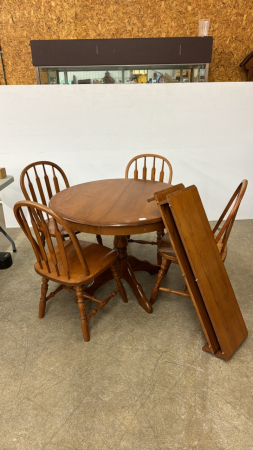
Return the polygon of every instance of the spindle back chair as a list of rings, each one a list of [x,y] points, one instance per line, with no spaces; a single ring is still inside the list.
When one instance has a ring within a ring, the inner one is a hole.
[[[64,188],[69,188],[69,183],[67,177],[64,172],[59,166],[52,162],[46,161],[39,161],[30,164],[23,169],[20,176],[20,186],[26,200],[37,202],[47,206],[50,200],[56,193],[60,192],[60,185]],[[49,233],[54,237],[54,230],[53,221],[49,220]],[[67,238],[68,234],[64,228],[60,227],[61,235]],[[45,244],[45,238],[42,230],[40,230],[43,241]]]
[[[125,291],[118,274],[116,266],[117,252],[101,245],[78,240],[75,234],[66,221],[53,212],[47,207],[36,202],[28,201],[19,201],[14,207],[15,216],[20,226],[29,240],[34,251],[37,261],[34,267],[36,272],[42,277],[41,296],[39,307],[39,318],[44,317],[46,302],[58,292],[63,289],[74,292],[76,297],[81,316],[81,322],[84,340],[89,341],[90,337],[88,320],[100,309],[107,304],[109,300],[119,291],[124,302],[127,302]],[[93,296],[88,295],[85,291],[84,285],[90,282],[109,267],[111,269],[113,277],[117,283],[117,287],[104,301],[100,300]],[[93,309],[87,314],[85,308],[85,299],[89,299],[98,304],[97,308]],[[48,284],[49,279],[61,285],[53,292],[47,296]],[[55,239],[52,239],[48,225],[50,220],[53,222]],[[68,234],[69,239],[65,241],[60,230],[62,226]],[[41,234],[42,229],[48,248],[48,252],[46,252]],[[27,212],[32,224],[33,234],[29,226],[26,217]]]
[[[231,198],[223,212],[212,230],[216,244],[222,260],[224,263],[227,253],[227,246],[228,240],[240,205],[246,190],[248,183],[248,181],[244,179],[237,188]],[[151,295],[151,305],[155,302],[159,290],[174,293],[186,297],[190,296],[185,290],[181,291],[177,291],[166,288],[160,288],[161,283],[170,266],[171,263],[179,264],[168,235],[167,233],[162,239],[158,249],[158,253],[162,259],[161,269],[158,274],[156,282]]]
[[[23,169],[20,176],[20,186],[26,200],[31,200],[47,206],[50,200],[56,193],[60,192],[62,186],[64,189],[69,187],[69,182],[67,177],[61,167],[54,163],[49,161],[39,161],[30,164]],[[49,223],[49,231],[52,236],[54,236],[54,228],[51,220]],[[64,228],[60,227],[60,231],[63,236],[67,238],[68,234]],[[96,235],[98,243],[102,244],[102,239],[100,235]]]
[[[64,172],[59,166],[52,162],[46,161],[39,161],[30,164],[24,168],[22,172],[21,171],[20,182],[21,188],[26,200],[31,200],[43,204],[44,206],[48,206],[49,201],[56,193],[60,192],[60,183],[62,182],[64,188],[69,188],[69,183],[66,175]]]
[[[164,169],[166,165],[168,172],[168,184],[171,184],[173,171],[170,162],[164,157],[159,155],[153,154],[142,154],[138,155],[131,159],[127,165],[125,172],[125,178],[129,178],[130,167],[134,164],[134,170],[133,174],[135,179],[139,179],[138,162],[143,163],[143,167],[141,172],[143,180],[149,180],[163,182],[164,180]],[[132,242],[142,244],[159,245],[164,234],[164,231],[157,231],[157,237],[156,241],[137,240],[131,239],[128,235],[128,242]],[[160,169],[159,178],[160,179],[156,180],[156,171],[157,169],[156,164],[159,159],[160,165]],[[152,161],[152,166],[150,170],[150,178],[148,175],[147,159]],[[158,252],[157,254],[157,261],[160,266],[162,260]]]
[[[164,157],[159,155],[153,154],[141,154],[131,159],[127,165],[125,173],[125,178],[129,178],[129,170],[132,164],[134,164],[134,179],[139,179],[138,161],[139,160],[143,160],[142,177],[143,180],[149,179],[153,181],[157,181],[164,182],[164,167],[167,166],[169,171],[168,184],[171,184],[173,171],[172,172],[172,167],[169,161]],[[150,178],[148,175],[147,159],[153,159],[152,167],[151,169]],[[161,167],[158,180],[156,180],[156,173],[157,169],[156,164],[157,160],[160,160]]]

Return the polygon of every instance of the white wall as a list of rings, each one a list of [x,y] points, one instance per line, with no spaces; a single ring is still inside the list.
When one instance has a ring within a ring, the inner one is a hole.
[[[234,190],[243,178],[249,179],[249,186],[239,210],[238,219],[253,219],[253,127],[252,114],[253,94],[252,83],[189,83],[183,84],[94,85],[36,86],[0,86],[0,166],[6,167],[8,174],[14,175],[16,181],[1,193],[7,227],[17,226],[12,210],[14,203],[23,197],[19,185],[20,172],[28,163],[39,160],[51,160],[58,164],[65,170],[71,185],[93,180],[124,177],[125,167],[130,158],[139,153],[158,153],[168,158],[173,166],[173,184],[181,182],[187,185],[195,184],[198,188],[210,221],[217,219]]]

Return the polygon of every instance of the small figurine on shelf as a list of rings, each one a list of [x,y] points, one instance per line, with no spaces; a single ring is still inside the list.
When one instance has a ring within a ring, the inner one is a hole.
[[[138,76],[138,81],[137,79],[138,83],[146,83],[147,81],[147,76],[146,74],[142,74]]]
[[[134,84],[138,83],[138,79],[137,75],[133,75],[131,79],[131,82],[129,83]]]
[[[115,80],[111,77],[109,72],[107,71],[106,70],[105,75],[102,80],[104,84],[114,84],[115,82]]]

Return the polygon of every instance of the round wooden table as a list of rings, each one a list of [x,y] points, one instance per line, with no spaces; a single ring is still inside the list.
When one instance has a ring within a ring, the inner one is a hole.
[[[139,303],[147,313],[152,313],[152,306],[144,293],[141,285],[134,276],[134,271],[146,271],[154,275],[161,268],[146,261],[141,261],[133,256],[127,254],[128,236],[155,231],[162,231],[164,227],[156,202],[147,202],[153,193],[169,187],[167,183],[145,180],[123,179],[113,179],[111,180],[103,180],[85,183],[68,188],[56,194],[50,201],[49,207],[67,221],[73,230],[83,232],[100,235],[114,235],[114,247],[118,254],[118,269],[121,277],[126,280],[134,292]],[[111,272],[108,270],[87,287],[87,291],[92,295],[96,289],[110,279],[112,279]]]

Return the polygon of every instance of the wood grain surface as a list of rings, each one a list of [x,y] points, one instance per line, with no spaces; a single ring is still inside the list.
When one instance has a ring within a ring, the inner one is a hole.
[[[146,202],[153,194],[153,192],[168,187],[167,183],[158,182],[146,180],[122,179],[113,179],[90,182],[74,186],[60,192],[51,199],[50,204],[50,208],[68,221],[73,229],[95,234],[126,235],[143,233],[163,229],[163,223],[158,209],[155,202]]]
[[[170,201],[170,197],[174,192],[178,192],[184,190],[184,186],[182,184],[170,187],[160,192],[154,194],[157,204],[161,214],[168,234],[184,278],[193,303],[199,319],[208,344],[209,351],[213,354],[219,350],[219,344],[203,300],[197,284],[195,281],[195,277],[191,267],[179,234],[172,214],[168,202]]]
[[[228,360],[234,352],[247,336],[248,332],[232,287],[225,267],[222,261],[197,189],[194,185],[187,188],[174,193],[169,196],[169,203],[172,213],[189,261],[210,318],[222,352],[224,359]]]

